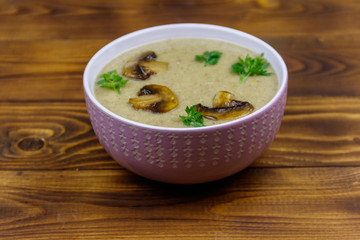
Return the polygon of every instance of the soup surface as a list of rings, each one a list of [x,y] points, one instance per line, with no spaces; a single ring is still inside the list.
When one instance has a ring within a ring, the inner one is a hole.
[[[179,115],[187,116],[185,109],[199,103],[205,106],[212,106],[212,102],[215,94],[219,91],[227,91],[234,94],[236,100],[250,102],[254,107],[254,111],[258,110],[273,98],[277,91],[278,87],[278,79],[271,65],[266,69],[272,75],[268,76],[249,76],[244,82],[240,82],[240,76],[232,71],[231,66],[238,61],[239,56],[244,60],[247,54],[254,58],[258,56],[258,54],[234,44],[218,40],[208,39],[198,39],[185,38],[181,39],[171,39],[152,43],[135,48],[121,54],[106,65],[99,74],[98,79],[101,74],[109,72],[113,70],[117,70],[118,74],[122,75],[123,67],[129,59],[133,59],[147,51],[154,51],[157,56],[157,61],[168,62],[168,70],[160,72],[145,80],[135,80],[124,77],[129,80],[122,88],[120,94],[111,89],[99,87],[96,83],[94,88],[95,96],[102,105],[114,113],[125,118],[138,122],[153,125],[167,127],[186,127]],[[163,113],[154,113],[150,111],[138,110],[134,109],[129,102],[129,98],[134,98],[142,87],[149,84],[157,84],[165,86],[172,90],[178,100],[178,106],[169,112]],[[217,64],[204,66],[204,63],[195,60],[195,55],[201,55],[206,51],[220,51],[222,54]],[[234,120],[214,120],[204,119],[204,125],[208,126]]]

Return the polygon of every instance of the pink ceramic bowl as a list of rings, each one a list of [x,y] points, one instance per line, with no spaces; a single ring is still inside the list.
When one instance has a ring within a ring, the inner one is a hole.
[[[234,174],[247,167],[263,154],[273,140],[280,126],[286,102],[288,73],[286,66],[280,55],[270,46],[258,38],[237,30],[219,26],[204,24],[173,24],[149,28],[131,33],[121,37],[108,44],[95,54],[89,62],[84,72],[83,81],[88,112],[94,131],[103,147],[121,165],[131,171],[146,178],[169,183],[186,184],[201,183],[217,180]],[[196,128],[172,128],[147,125],[125,119],[111,112],[101,105],[94,97],[94,86],[98,73],[108,62],[126,50],[151,42],[172,38],[183,38],[185,37],[218,39],[234,43],[258,53],[264,53],[267,60],[271,63],[279,78],[279,85],[277,93],[271,101],[259,110],[243,118],[219,125]]]

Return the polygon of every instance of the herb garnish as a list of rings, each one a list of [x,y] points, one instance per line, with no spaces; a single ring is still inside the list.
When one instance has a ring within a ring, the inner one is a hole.
[[[196,55],[194,60],[204,62],[204,66],[207,66],[207,64],[213,65],[217,64],[217,63],[219,59],[222,54],[221,52],[217,51],[210,51],[212,52],[207,51],[202,54],[204,55]]]
[[[126,84],[128,80],[118,75],[116,70],[114,70],[107,73],[102,74],[100,77],[100,81],[97,82],[98,85],[100,85],[100,87],[110,88],[114,90],[119,93],[122,87],[122,86]]]
[[[240,74],[240,81],[243,82],[247,77],[252,76],[261,75],[268,76],[271,74],[266,71],[266,68],[270,65],[264,57],[263,59],[264,53],[261,53],[258,57],[255,58],[251,58],[248,54],[245,59],[246,60],[244,60],[239,57],[239,62],[232,65],[232,69],[234,73]]]
[[[189,115],[185,116],[180,116],[178,117],[182,118],[184,124],[188,126],[199,127],[205,126],[203,123],[204,119],[202,114],[196,110],[196,105],[194,105],[189,108],[187,105],[185,112]]]

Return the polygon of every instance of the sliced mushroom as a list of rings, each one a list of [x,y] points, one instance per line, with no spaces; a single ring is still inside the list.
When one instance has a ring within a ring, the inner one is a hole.
[[[213,107],[227,107],[234,106],[238,105],[238,102],[240,101],[234,100],[234,94],[231,93],[227,91],[220,91],[214,96],[213,101]]]
[[[213,100],[213,107],[207,107],[200,104],[196,105],[196,108],[198,112],[202,113],[205,118],[213,120],[222,120],[236,118],[250,113],[255,109],[250,103],[246,102],[239,101],[234,99],[234,95],[232,93],[225,91],[219,91],[215,96]]]
[[[166,71],[168,68],[168,63],[166,62],[157,61],[153,60],[147,60],[149,61],[141,60],[143,61],[139,61],[138,65],[142,71],[143,72],[150,76],[151,75],[153,75],[159,72]]]
[[[154,51],[149,51],[142,54],[138,57],[136,59],[130,60],[124,65],[123,71],[123,75],[126,77],[136,79],[145,80],[149,78],[150,76],[160,72],[165,71],[168,69],[168,63],[166,62],[156,61],[157,56]]]
[[[154,84],[146,85],[137,93],[138,97],[129,99],[129,103],[136,109],[149,110],[153,112],[160,113],[168,112],[173,109],[178,105],[178,101],[176,97],[172,91],[168,87]]]
[[[197,104],[196,107],[197,111],[203,114],[204,117],[211,120],[222,120],[236,118],[247,114],[253,111],[253,107],[250,103],[246,102],[240,102],[239,100],[238,105],[235,106],[225,107],[212,108],[204,106],[200,104]]]

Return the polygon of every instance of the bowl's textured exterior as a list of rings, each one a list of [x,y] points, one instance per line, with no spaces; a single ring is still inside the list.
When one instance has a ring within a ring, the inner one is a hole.
[[[86,97],[88,110],[93,128],[101,144],[112,157],[124,167],[142,176],[159,181],[174,183],[197,183],[217,180],[231,175],[245,168],[261,155],[268,148],[279,128],[282,119],[286,98],[285,92],[275,104],[259,115],[254,115],[242,122],[234,123],[225,127],[203,129],[203,131],[177,131],[154,129],[124,123],[103,112]]]
[[[85,90],[85,97],[89,115],[94,131],[103,147],[122,166],[135,173],[150,179],[164,182],[184,184],[199,183],[217,180],[231,175],[245,168],[261,156],[271,143],[279,129],[285,108],[287,91],[287,71],[280,90],[271,102],[261,109],[246,117],[224,124],[198,128],[167,128],[135,123],[122,118],[108,112],[96,101],[89,90]],[[86,80],[84,75],[84,85]]]

